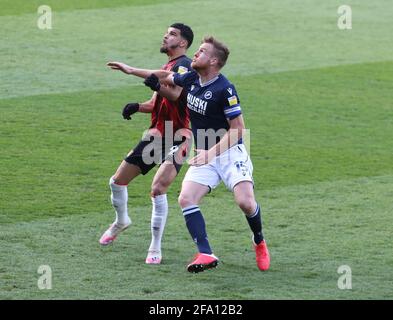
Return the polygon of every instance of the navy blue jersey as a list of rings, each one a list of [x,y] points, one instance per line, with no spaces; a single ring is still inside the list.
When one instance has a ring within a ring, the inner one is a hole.
[[[228,119],[232,120],[241,114],[240,102],[235,87],[221,74],[204,84],[201,84],[199,76],[196,71],[192,71],[182,74],[178,73],[174,74],[174,84],[185,88],[187,92],[187,106],[189,110],[192,129],[197,149],[208,149],[217,143],[229,128]],[[203,139],[203,132],[210,132],[205,130],[213,131],[219,135],[211,134],[216,139],[209,139],[206,135]]]

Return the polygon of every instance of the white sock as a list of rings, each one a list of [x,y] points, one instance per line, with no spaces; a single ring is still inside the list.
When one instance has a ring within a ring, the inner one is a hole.
[[[149,250],[153,250],[160,251],[161,249],[161,243],[162,237],[166,222],[168,214],[168,205],[166,193],[162,195],[160,195],[151,198],[153,206],[152,210],[151,225],[152,240],[150,245]]]
[[[116,212],[116,218],[115,223],[118,224],[127,224],[131,223],[131,220],[128,215],[127,203],[128,201],[128,195],[127,186],[117,185],[114,181],[112,176],[109,183],[111,191],[111,201],[114,208]]]

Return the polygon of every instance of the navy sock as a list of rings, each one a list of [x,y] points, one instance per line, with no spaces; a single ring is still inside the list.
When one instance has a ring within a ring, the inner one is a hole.
[[[196,244],[200,253],[213,254],[209,244],[206,231],[205,222],[202,214],[198,206],[194,205],[195,206],[190,206],[182,209],[183,213],[186,223],[187,227],[192,238]]]
[[[262,225],[261,212],[259,204],[257,204],[257,206],[256,210],[253,215],[249,216],[245,216],[251,229],[254,235],[254,240],[255,244],[259,244],[264,239],[262,231]]]

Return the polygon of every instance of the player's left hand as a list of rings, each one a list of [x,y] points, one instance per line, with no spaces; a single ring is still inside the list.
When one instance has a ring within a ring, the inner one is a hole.
[[[123,109],[122,114],[124,119],[129,120],[131,120],[131,115],[135,113],[139,110],[139,103],[128,103]]]
[[[159,78],[154,74],[152,74],[146,78],[144,82],[145,85],[149,87],[154,91],[159,91],[161,86],[159,80]]]
[[[196,149],[197,155],[192,158],[188,160],[188,164],[192,166],[201,166],[207,164],[212,160],[209,154],[208,150],[200,149]]]

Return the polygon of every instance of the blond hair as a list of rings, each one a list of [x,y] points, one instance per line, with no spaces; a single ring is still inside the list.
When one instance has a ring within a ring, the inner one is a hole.
[[[203,38],[202,43],[208,43],[213,45],[214,49],[214,54],[215,56],[218,60],[218,64],[221,69],[224,65],[225,65],[227,60],[230,53],[230,52],[227,46],[213,37],[214,36],[207,36]]]

